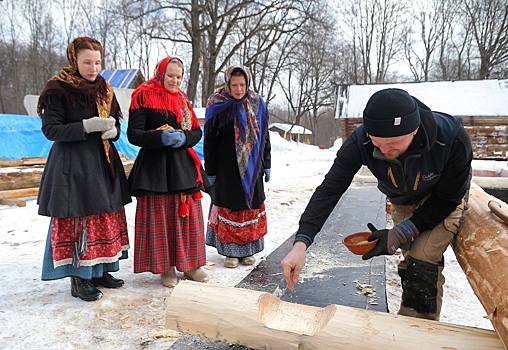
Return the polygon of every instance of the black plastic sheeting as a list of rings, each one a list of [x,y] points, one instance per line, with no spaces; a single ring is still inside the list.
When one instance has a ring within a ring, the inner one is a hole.
[[[274,251],[241,281],[236,287],[272,293],[284,301],[319,307],[325,307],[331,304],[335,304],[384,312],[388,312],[385,281],[385,257],[376,257],[364,262],[360,256],[352,254],[341,242],[347,235],[367,230],[367,223],[371,221],[377,228],[386,227],[386,198],[377,188],[376,183],[353,183],[341,199],[306,254],[306,265],[302,271],[300,281],[291,292],[287,287],[280,262],[292,248],[294,235]],[[221,350],[225,349],[248,350],[249,348],[189,335],[184,335],[169,348],[173,350],[204,349]],[[374,292],[374,294],[365,293],[366,290]]]

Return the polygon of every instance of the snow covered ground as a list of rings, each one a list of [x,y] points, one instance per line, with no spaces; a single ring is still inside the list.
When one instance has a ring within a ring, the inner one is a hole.
[[[30,199],[24,208],[0,206],[0,349],[167,349],[177,339],[163,327],[165,307],[173,289],[162,286],[159,276],[149,273],[133,274],[133,259],[135,201],[126,206],[126,211],[131,242],[130,259],[120,262],[121,270],[114,275],[125,280],[125,286],[116,290],[103,289],[104,297],[98,301],[89,304],[71,296],[69,279],[46,282],[40,280],[44,247],[50,218],[38,216],[36,200]],[[269,233],[265,237],[265,250],[255,255],[258,262],[267,256],[296,231],[299,218],[315,188],[320,184],[331,165],[337,149],[321,150],[314,146],[299,145],[285,141],[276,134],[272,133],[272,180],[266,184],[266,203]],[[486,313],[471,289],[451,250],[445,254],[446,261],[445,274],[446,280],[442,321],[456,324],[493,329],[489,321],[485,319]],[[223,259],[214,248],[207,247],[207,264],[204,268],[209,275],[211,284],[234,287],[255,267],[240,266],[235,269],[226,269],[223,265]],[[387,257],[387,293],[390,312],[397,313],[400,296],[400,285],[396,270],[397,256]],[[203,199],[203,211],[206,219],[210,200],[206,194]]]

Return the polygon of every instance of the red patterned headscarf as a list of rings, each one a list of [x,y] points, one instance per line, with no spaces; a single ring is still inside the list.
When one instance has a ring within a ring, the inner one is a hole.
[[[153,77],[149,80],[138,87],[133,93],[129,113],[142,107],[154,110],[168,117],[168,111],[175,115],[180,128],[184,130],[192,130],[200,127],[199,123],[191,104],[186,94],[180,89],[175,92],[171,92],[164,87],[164,76],[168,64],[174,59],[178,60],[183,65],[182,59],[174,57],[167,57],[157,64]],[[197,168],[198,177],[197,182],[202,183],[202,178],[200,169],[201,161],[193,148],[187,148],[188,153],[191,155]],[[182,67],[182,76],[184,71]]]

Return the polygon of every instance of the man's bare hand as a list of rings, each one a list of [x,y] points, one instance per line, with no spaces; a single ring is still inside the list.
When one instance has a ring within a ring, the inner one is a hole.
[[[292,250],[288,253],[281,263],[284,271],[284,276],[286,280],[288,286],[290,290],[294,289],[293,283],[295,285],[298,281],[299,275],[301,271],[305,264],[306,258],[305,259],[306,244],[298,240],[294,245]]]

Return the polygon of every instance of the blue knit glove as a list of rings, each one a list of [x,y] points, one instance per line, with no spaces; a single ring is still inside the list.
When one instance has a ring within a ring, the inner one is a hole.
[[[175,148],[182,146],[186,141],[186,137],[184,133],[182,132],[178,132],[175,130],[163,130],[162,134],[161,135],[161,140],[164,146],[171,146]]]
[[[211,175],[207,176],[207,177],[211,185],[213,185],[215,183],[216,179],[216,175]]]
[[[265,182],[269,182],[271,174],[271,169],[264,169],[263,172],[264,170],[265,178]]]
[[[184,132],[176,132],[176,142],[170,147],[177,148],[178,148],[182,146],[186,143],[186,136]]]

